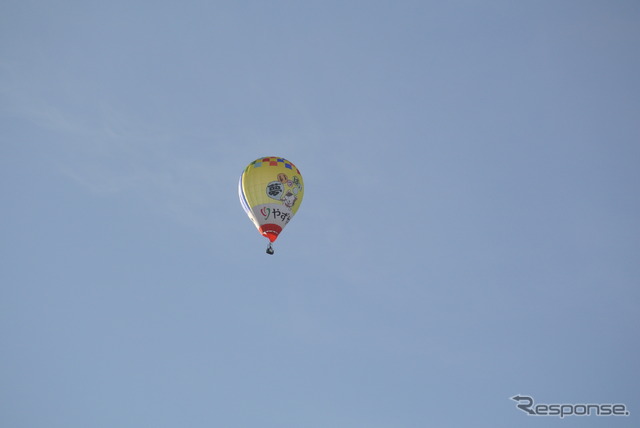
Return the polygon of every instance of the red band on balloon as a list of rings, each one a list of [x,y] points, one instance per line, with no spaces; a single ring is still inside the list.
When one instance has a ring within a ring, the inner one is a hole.
[[[282,227],[276,224],[265,224],[261,226],[260,226],[259,230],[262,235],[266,237],[271,241],[269,242],[274,242],[277,238],[279,234],[282,230]]]

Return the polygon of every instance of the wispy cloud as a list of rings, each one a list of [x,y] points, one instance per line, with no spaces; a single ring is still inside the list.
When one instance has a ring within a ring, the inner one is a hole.
[[[0,94],[2,98],[1,114],[5,119],[20,124],[17,130],[37,151],[46,151],[51,167],[91,193],[105,194],[130,193],[145,199],[148,203],[157,204],[183,221],[193,223],[203,216],[200,212],[212,203],[216,185],[229,173],[224,168],[239,169],[224,165],[225,144],[203,144],[202,150],[184,150],[184,146],[193,136],[180,135],[165,124],[150,124],[126,111],[94,88],[67,80],[50,91],[31,77],[20,74],[18,66],[4,63],[0,67]]]

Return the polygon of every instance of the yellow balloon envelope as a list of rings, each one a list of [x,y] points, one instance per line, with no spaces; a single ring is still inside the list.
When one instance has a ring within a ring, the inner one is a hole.
[[[296,165],[281,157],[270,156],[257,159],[249,164],[241,175],[239,183],[239,197],[244,210],[262,235],[269,239],[269,246],[266,253],[273,254],[271,245],[278,237],[284,228],[297,212],[304,196],[304,186],[302,176]]]

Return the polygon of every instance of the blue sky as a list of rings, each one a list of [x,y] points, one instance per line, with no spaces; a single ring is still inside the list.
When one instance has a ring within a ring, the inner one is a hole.
[[[389,427],[636,426],[639,408],[640,219],[640,4],[634,1],[441,2],[421,1],[168,1],[54,2],[11,0],[0,5],[0,189],[3,209],[0,248],[0,424],[9,427]],[[266,155],[284,156],[299,167],[305,179],[305,198],[298,213],[276,243],[274,257],[264,254],[266,243],[243,212],[237,197],[237,179],[248,162]],[[528,394],[540,403],[626,403],[630,417],[531,417],[518,410],[509,396]]]

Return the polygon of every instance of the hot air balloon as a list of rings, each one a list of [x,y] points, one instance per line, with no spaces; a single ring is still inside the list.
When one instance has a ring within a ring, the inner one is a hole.
[[[302,201],[304,192],[304,186],[301,173],[293,163],[281,157],[270,156],[256,159],[245,168],[239,180],[239,197],[243,208],[260,233],[269,239],[267,254],[274,254],[272,244],[296,213]]]

